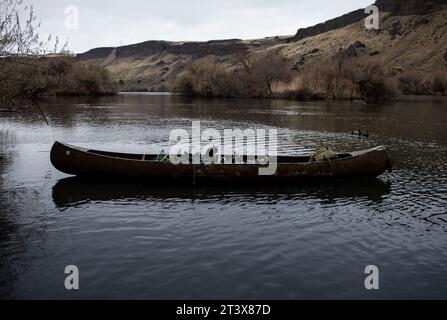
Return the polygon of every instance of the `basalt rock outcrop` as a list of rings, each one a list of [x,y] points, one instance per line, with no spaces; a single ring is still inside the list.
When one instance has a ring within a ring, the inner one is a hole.
[[[241,40],[236,39],[232,40],[225,40],[202,42],[184,42],[180,43],[176,42],[160,41],[149,41],[137,44],[119,47],[117,48],[102,48],[94,49],[82,54],[77,55],[80,60],[93,59],[102,59],[108,57],[114,49],[117,58],[134,57],[141,57],[150,56],[159,53],[168,53],[176,55],[187,55],[199,58],[209,55],[216,55],[221,56],[230,54],[241,53],[247,51],[249,47]]]
[[[375,4],[381,12],[389,12],[394,15],[424,15],[439,9],[444,5],[447,5],[447,0],[377,0]],[[360,9],[344,15],[310,27],[299,29],[294,37],[288,39],[287,42],[299,41],[305,38],[318,35],[330,31],[342,28],[350,25],[368,17],[364,9]]]
[[[447,0],[377,0],[375,4],[382,11],[386,12],[390,12],[395,15],[424,15],[439,9],[443,5],[447,5]]]
[[[306,28],[302,28],[298,30],[296,35],[288,40],[288,42],[299,41],[303,39],[321,34],[326,32],[344,27],[357,22],[365,18],[365,9],[360,9],[344,15],[310,27]]]

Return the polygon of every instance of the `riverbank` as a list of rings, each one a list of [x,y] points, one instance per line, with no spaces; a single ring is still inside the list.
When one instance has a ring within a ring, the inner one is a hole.
[[[240,60],[231,67],[227,67],[221,64],[203,63],[195,63],[186,71],[175,79],[172,85],[174,90],[190,96],[234,98],[282,98],[298,100],[358,100],[362,101],[388,99],[400,94],[399,85],[396,80],[387,76],[387,72],[384,67],[361,58],[350,56],[347,51],[340,51],[338,54],[319,63],[306,66],[299,74],[292,77],[287,60],[277,52]]]
[[[189,95],[186,95],[180,92],[171,92],[167,91],[163,92],[157,91],[146,91],[140,92],[123,91],[116,94],[119,95],[144,96],[176,96],[186,98],[208,100],[212,101],[217,100],[243,100],[250,101],[265,100],[278,101],[282,100],[287,101],[310,102],[321,102],[325,100],[320,99],[310,100],[312,99],[304,100],[300,100],[295,97],[280,96],[268,97],[253,97],[249,98],[231,97],[223,98],[225,97],[205,97]],[[372,103],[383,102],[406,102],[404,101],[413,102],[436,101],[440,101],[442,102],[447,101],[447,95],[407,95],[399,94],[385,99],[368,101]],[[340,99],[333,101],[333,103],[342,102],[349,102],[356,103],[360,105],[368,105],[367,101],[357,99]]]
[[[113,95],[117,93],[116,87],[105,68],[87,63],[77,61],[75,57],[65,56],[59,56],[57,57],[22,57],[11,59],[5,59],[1,61],[0,79],[2,80],[2,85],[0,89],[0,105],[9,108],[20,103],[20,101],[44,96],[90,96]]]

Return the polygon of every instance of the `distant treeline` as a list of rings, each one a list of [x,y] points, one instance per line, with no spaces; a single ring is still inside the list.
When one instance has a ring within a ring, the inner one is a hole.
[[[173,90],[187,95],[215,97],[278,97],[302,100],[317,100],[358,99],[367,100],[386,99],[399,94],[416,94],[443,95],[447,94],[447,75],[443,73],[434,74],[427,78],[422,78],[416,73],[404,73],[399,70],[389,70],[384,66],[353,54],[347,49],[335,55],[321,60],[316,63],[297,68],[278,52],[272,51],[266,54],[235,58],[231,64],[218,64],[203,60],[196,61],[183,73],[178,76],[171,85]]]
[[[67,56],[54,56],[50,57],[18,57],[0,58],[0,79],[1,83],[0,92],[0,98],[3,104],[7,105],[17,100],[24,98],[31,98],[39,96],[86,95],[103,95],[114,94],[117,90],[112,82],[106,69],[100,66],[87,64],[77,61],[75,57]]]

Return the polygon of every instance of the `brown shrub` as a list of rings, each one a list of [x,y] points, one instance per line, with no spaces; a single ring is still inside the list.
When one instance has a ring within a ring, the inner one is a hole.
[[[432,89],[434,94],[447,94],[447,75],[444,73],[437,73],[439,74],[435,74],[431,83],[432,83]]]
[[[193,80],[189,72],[189,70],[178,75],[171,83],[171,85],[172,91],[181,93],[188,96],[193,96],[195,95],[193,83]]]
[[[175,90],[191,95],[210,96],[214,96],[216,92],[216,83],[220,73],[221,73],[221,69],[218,65],[212,64],[206,61],[200,61],[191,65],[186,72],[179,76],[174,80],[174,84]]]
[[[416,95],[427,95],[430,93],[430,89],[426,82],[421,79],[420,78],[417,74],[413,73],[407,73],[399,77],[399,89],[402,94],[409,95],[413,94]]]
[[[243,69],[247,74],[250,87],[253,96],[266,97],[271,97],[273,93],[272,90],[272,84],[276,81],[290,81],[290,68],[286,60],[279,54],[271,51],[254,57],[250,60],[248,60],[248,66]]]
[[[403,94],[410,95],[443,95],[447,94],[447,75],[443,73],[436,73],[430,76],[422,77],[420,73],[414,72],[409,72],[399,77],[399,89]]]
[[[187,71],[180,75],[173,81],[172,86],[175,91],[190,95],[221,97],[272,97],[272,84],[276,81],[286,81],[289,77],[289,70],[286,62],[280,55],[269,53],[253,57],[241,56],[237,58],[233,67],[229,67],[222,64],[217,64],[206,61],[200,60],[192,64]]]
[[[395,92],[393,84],[387,78],[384,71],[379,65],[373,64],[355,57],[346,57],[338,55],[335,57],[321,61],[317,64],[310,65],[306,68],[304,68],[300,76],[302,78],[301,85],[297,90],[296,95],[299,99],[376,99],[386,98],[392,96]]]
[[[199,61],[195,63],[184,73],[175,79],[173,86],[175,91],[191,95],[227,97],[270,97],[274,96],[272,85],[279,82],[290,83],[290,74],[291,66],[278,52],[270,51],[271,52],[249,56],[239,56],[231,67],[215,64],[205,61]],[[376,99],[387,98],[395,94],[394,84],[387,77],[383,69],[378,64],[373,64],[367,59],[347,55],[343,50],[332,58],[325,59],[301,69],[299,76],[301,80],[295,89],[288,89],[280,94],[281,97],[293,97],[299,99]]]
[[[2,84],[0,91],[0,97],[4,103],[11,103],[13,100],[25,97],[31,97],[39,95],[93,95],[110,94],[115,93],[115,88],[111,81],[108,73],[104,68],[83,63],[77,62],[75,58],[62,56],[64,57],[44,57],[27,59],[25,58],[16,58],[12,60],[7,60],[1,61],[2,67],[0,71],[0,77]]]

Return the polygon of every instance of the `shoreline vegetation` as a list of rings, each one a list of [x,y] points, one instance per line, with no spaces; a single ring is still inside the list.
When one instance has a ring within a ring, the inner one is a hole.
[[[16,57],[7,59],[1,62],[0,79],[2,83],[0,90],[0,104],[5,106],[18,104],[21,101],[46,96],[63,96],[104,95],[112,95],[117,93],[116,87],[110,78],[108,71],[103,67],[82,62],[77,61],[75,57],[64,55],[56,56]]]
[[[309,100],[352,100],[362,102],[390,99],[406,95],[422,95],[443,96],[447,95],[447,75],[441,72],[433,74],[424,79],[416,73],[410,73],[400,74],[400,70],[393,69],[389,70],[385,66],[356,55],[355,50],[363,47],[363,43],[358,42],[344,50],[341,50],[334,56],[303,67],[298,70],[298,74],[293,77],[289,71],[293,66],[277,52],[270,52],[261,56],[249,57],[238,57],[230,64],[218,64],[200,60],[190,65],[187,70],[176,77],[171,83],[172,91],[188,96],[226,98],[280,98],[304,101]]]
[[[396,75],[394,71],[386,70],[378,64],[374,64],[357,57],[350,57],[341,52],[335,56],[317,64],[308,65],[300,70],[299,75],[292,78],[289,71],[290,63],[278,54],[272,52],[265,55],[252,57],[238,57],[230,64],[218,64],[207,61],[198,61],[190,65],[186,71],[176,77],[170,85],[170,92],[193,97],[228,98],[271,98],[290,99],[302,101],[309,100],[356,100],[361,102],[389,99],[401,96],[418,95],[445,96],[447,92],[447,74],[433,74],[431,79],[422,80],[417,74]],[[2,84],[0,91],[0,106],[16,105],[18,101],[28,98],[51,96],[99,96],[114,95],[118,93],[117,85],[105,67],[77,60],[75,56],[60,55],[45,57],[17,58],[1,63],[0,77]]]
[[[300,68],[297,75],[292,76],[290,70],[294,66],[278,52],[272,51],[262,55],[250,56],[238,56],[229,63],[216,63],[204,59],[194,62],[173,80],[169,86],[170,92],[193,97],[228,98],[269,98],[290,99],[302,101],[309,100],[351,100],[365,103],[371,101],[384,100],[406,95],[422,95],[443,96],[447,95],[447,75],[443,73],[432,74],[429,79],[421,79],[420,75],[407,73],[399,75],[399,70],[388,70],[384,67],[355,54],[350,48],[342,50],[332,57]],[[2,83],[0,90],[0,106],[5,107],[15,106],[31,98],[51,96],[104,96],[117,94],[119,83],[113,79],[105,67],[80,60],[74,56],[59,54],[59,55],[19,57],[0,59],[0,79]],[[361,42],[354,45],[361,48]]]

